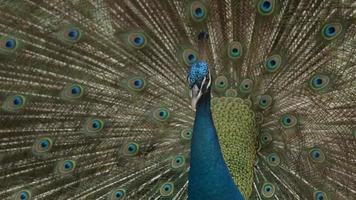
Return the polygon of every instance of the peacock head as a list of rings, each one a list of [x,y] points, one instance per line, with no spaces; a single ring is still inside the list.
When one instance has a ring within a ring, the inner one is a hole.
[[[203,95],[203,94],[210,93],[211,79],[211,75],[209,70],[208,63],[205,61],[199,61],[195,63],[194,63],[191,67],[188,74],[188,81],[190,89],[191,102],[192,108],[194,111],[196,108],[196,106],[199,100]]]

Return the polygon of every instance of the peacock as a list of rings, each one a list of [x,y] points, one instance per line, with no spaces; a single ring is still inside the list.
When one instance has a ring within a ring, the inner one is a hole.
[[[352,200],[356,198],[356,2],[350,0],[0,0],[0,199],[9,200],[123,200],[178,200],[183,199],[202,200]]]

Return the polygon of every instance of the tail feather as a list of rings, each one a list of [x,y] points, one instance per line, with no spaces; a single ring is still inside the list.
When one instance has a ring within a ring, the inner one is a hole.
[[[351,1],[291,0],[220,1],[212,0],[190,1],[136,1],[86,0],[67,1],[3,0],[0,5],[0,199],[20,199],[27,196],[35,199],[187,199],[190,147],[194,113],[189,107],[189,89],[186,82],[188,67],[198,60],[207,59],[213,78],[213,97],[237,103],[219,109],[221,120],[215,126],[221,127],[241,117],[233,108],[238,104],[252,110],[253,114],[236,129],[222,129],[234,136],[244,133],[240,127],[250,125],[258,133],[246,132],[246,138],[240,137],[232,142],[241,145],[245,139],[255,144],[246,158],[239,157],[228,164],[231,169],[250,171],[252,185],[236,182],[244,188],[250,188],[250,199],[321,199],[354,199],[356,195],[355,167],[356,69],[355,6]],[[222,135],[221,146],[231,147]],[[232,155],[224,154],[226,160],[241,155],[237,153]],[[204,44],[196,38],[202,33]],[[236,118],[228,117],[226,113],[236,114]]]

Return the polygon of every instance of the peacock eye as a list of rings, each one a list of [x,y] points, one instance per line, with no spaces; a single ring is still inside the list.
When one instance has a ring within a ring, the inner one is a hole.
[[[162,185],[160,188],[160,194],[163,196],[169,196],[173,193],[174,189],[174,184],[170,182],[167,182],[163,184]]]
[[[74,85],[76,86],[72,86],[71,89],[71,94],[74,96],[79,96],[80,95],[82,90],[80,86]]]
[[[126,191],[123,189],[118,189],[114,190],[111,192],[110,199],[113,200],[117,200],[124,199],[126,195]]]
[[[70,28],[72,29],[69,29],[67,34],[68,38],[69,38],[74,41],[80,40],[79,39],[81,34],[79,29],[75,28]]]
[[[192,129],[184,129],[181,131],[181,135],[182,139],[189,140],[191,140],[192,136],[192,131],[193,133]]]
[[[133,84],[135,87],[140,88],[143,86],[143,81],[139,79],[138,79],[134,81]]]
[[[258,4],[258,10],[260,14],[265,15],[269,15],[273,13],[275,4],[275,0],[260,0]]]
[[[120,198],[124,196],[122,195],[124,195],[122,191],[119,191],[115,193],[115,197],[119,199]]]
[[[127,143],[124,147],[124,151],[122,152],[126,155],[131,156],[137,155],[139,151],[139,147],[140,148],[138,144],[133,142],[129,142],[131,143]]]
[[[103,122],[100,120],[94,120],[90,123],[93,125],[91,125],[94,130],[98,130],[102,128]]]
[[[323,152],[318,148],[314,148],[310,150],[309,154],[312,160],[316,162],[323,162],[325,160],[325,156]]]
[[[275,153],[272,153],[268,155],[267,160],[268,164],[271,166],[278,166],[280,164],[280,160],[279,156]]]
[[[270,143],[272,140],[272,136],[268,133],[267,132],[263,132],[260,136],[260,139],[261,143],[265,145]]]
[[[85,133],[86,134],[91,135],[91,136],[99,132],[103,129],[105,124],[103,120],[95,118],[90,118],[86,120],[84,124],[83,130]]]
[[[288,114],[284,115],[281,118],[281,123],[284,128],[291,128],[297,125],[298,120],[297,119],[294,115]]]
[[[65,161],[60,161],[57,165],[57,169],[59,173],[63,174],[67,174],[73,171],[74,171],[74,170],[76,166],[76,162],[73,160],[63,160]]]
[[[17,107],[23,105],[24,101],[24,98],[21,96],[14,96],[12,101],[13,105],[13,106]]]
[[[230,43],[228,47],[228,54],[229,58],[234,60],[240,58],[242,55],[242,47],[240,43],[236,41],[234,41]]]
[[[274,55],[266,59],[265,64],[265,69],[269,72],[274,72],[278,70],[280,68],[282,60],[281,56],[277,55]]]
[[[65,28],[62,33],[64,35],[60,36],[60,39],[64,39],[67,42],[73,43],[77,42],[81,39],[82,35],[82,33],[80,29],[75,27],[70,27],[72,28]]]
[[[23,191],[19,191],[16,195],[16,198],[14,199],[19,200],[30,200],[32,195],[32,193],[28,190],[21,190]]]
[[[170,113],[168,109],[166,108],[165,108],[161,107],[163,108],[159,108],[155,110],[153,116],[154,114],[154,118],[158,121],[163,122],[168,120],[169,119]]]
[[[144,42],[144,38],[141,36],[136,36],[133,40],[135,45],[137,46],[141,46]]]
[[[15,96],[11,96],[7,97],[5,101],[4,100],[3,108],[8,111],[16,111],[24,107],[26,100],[26,98],[24,96],[20,95],[13,95]]]
[[[181,155],[179,155],[175,156],[172,160],[172,163],[171,164],[172,168],[179,168],[183,166],[184,166],[185,162],[185,157]]]
[[[133,144],[130,144],[128,147],[128,152],[132,153],[137,151],[137,146]]]
[[[69,170],[73,168],[73,163],[69,161],[68,160],[65,164],[64,162],[64,168],[67,170]]]
[[[84,90],[82,86],[78,84],[71,84],[66,86],[65,87],[61,94],[64,99],[72,100],[74,99],[78,99],[83,96]]]
[[[272,97],[269,95],[260,95],[259,98],[259,106],[261,109],[265,109],[269,107],[270,105],[271,107],[272,101]]]
[[[190,11],[192,19],[197,22],[201,22],[205,20],[207,15],[207,11],[205,6],[200,2],[199,1],[195,1],[191,4],[190,9]]]
[[[198,61],[198,52],[192,49],[185,49],[182,54],[182,57],[184,62],[187,66],[191,66],[193,64]]]
[[[339,23],[327,23],[329,24],[325,24],[322,30],[322,36],[327,40],[332,40],[339,36],[342,31],[342,25]]]
[[[314,194],[315,200],[328,200],[326,193],[322,191],[316,191]]]
[[[33,150],[32,148],[34,154],[41,154],[49,151],[52,147],[53,142],[52,141],[50,138],[44,137],[45,138],[41,138],[34,143],[33,148]]]
[[[214,83],[215,89],[219,92],[221,92],[226,90],[228,86],[228,79],[224,76],[218,76],[215,81],[215,85]]]
[[[195,63],[197,61],[197,57],[196,53],[189,53],[187,56],[188,63],[191,64]]]
[[[11,39],[7,39],[5,42],[5,47],[10,50],[15,49],[17,45],[17,43],[15,39],[9,38]]]
[[[244,79],[240,84],[239,89],[241,93],[250,93],[252,90],[253,85],[253,81],[249,79]]]
[[[273,184],[269,183],[264,183],[261,190],[262,194],[265,198],[270,198],[274,195],[275,191],[275,188]]]
[[[330,82],[330,78],[328,76],[324,75],[317,74],[313,76],[310,80],[310,85],[311,89],[315,90],[316,91],[321,91],[325,89],[326,89]]]
[[[143,91],[146,87],[147,83],[145,79],[142,77],[134,77],[130,79],[129,79],[127,83],[127,85],[128,89],[134,92],[139,92]]]
[[[233,48],[231,51],[231,52],[234,56],[239,55],[240,55],[240,50],[237,48]]]
[[[196,56],[193,54],[189,54],[187,57],[190,63],[194,63],[195,60],[196,62]]]
[[[143,48],[146,44],[147,43],[146,41],[146,37],[143,33],[137,32],[135,33],[130,33],[128,37],[129,44],[133,47],[139,49]]]

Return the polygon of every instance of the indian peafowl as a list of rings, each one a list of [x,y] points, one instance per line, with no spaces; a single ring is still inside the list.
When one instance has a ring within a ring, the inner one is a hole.
[[[356,200],[356,3],[350,0],[0,0],[0,199],[28,200],[33,199],[106,199],[115,200],[122,199],[145,200],[150,199],[231,200],[235,199],[320,200]]]

